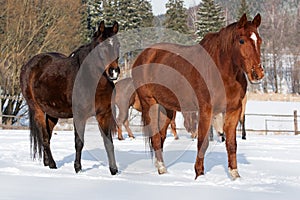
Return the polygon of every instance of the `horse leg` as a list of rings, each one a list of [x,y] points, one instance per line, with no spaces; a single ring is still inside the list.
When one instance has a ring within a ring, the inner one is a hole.
[[[112,113],[110,112],[108,112],[104,114],[97,114],[96,116],[101,134],[103,138],[105,148],[108,158],[109,164],[109,168],[112,175],[113,175],[117,174],[118,170],[116,163],[114,149],[113,141],[112,136],[112,131],[113,131],[115,127],[114,128],[115,125]]]
[[[132,132],[132,131],[129,126],[129,123],[128,118],[127,118],[124,123],[123,123],[128,134],[129,138],[130,138],[134,139],[135,137]]]
[[[240,112],[241,114],[241,109],[237,109],[237,110],[230,112],[226,113],[225,119],[224,130],[225,134],[226,132],[226,146],[228,157],[228,161],[229,173],[233,179],[239,178],[240,176],[237,169],[236,150],[237,150],[236,133],[236,128],[239,120]]]
[[[118,139],[120,140],[124,140],[124,138],[122,134],[122,125],[118,125],[117,131],[118,133]]]
[[[84,136],[85,126],[86,120],[80,119],[79,120],[76,116],[74,119],[74,128],[75,142],[76,158],[75,156],[74,167],[76,173],[77,173],[82,170],[81,159],[82,150],[84,145]]]
[[[40,134],[42,134],[43,153],[43,160],[44,166],[49,166],[49,168],[53,169],[57,169],[56,164],[52,156],[51,150],[50,147],[50,140],[51,138],[49,133],[47,130],[46,120],[47,121],[45,114],[42,110],[36,108],[34,116],[36,125],[37,124]]]
[[[127,118],[128,118],[128,113],[127,113],[128,111],[126,106],[126,110],[125,108],[124,110],[122,106],[118,106],[119,108],[119,113],[117,119],[117,125],[118,139],[120,140],[124,140],[124,138],[122,134],[122,126]]]
[[[45,114],[39,107],[34,104],[28,104],[29,109],[30,121],[30,134],[31,140],[33,143],[34,157],[34,159],[37,149],[40,157],[42,156],[42,149],[43,151],[43,160],[44,166],[49,166],[49,168],[56,168],[56,165],[51,153],[50,146],[50,139],[49,134],[47,130],[46,123]]]
[[[119,112],[118,119],[117,117],[118,133],[118,139],[120,140],[124,140],[122,133],[122,125],[124,125],[127,131],[129,137],[131,138],[135,138],[130,128],[129,127],[128,114],[128,110],[127,106],[126,106],[126,110],[121,108],[125,107],[125,106],[118,106],[120,107]]]
[[[197,154],[196,161],[194,166],[196,175],[195,180],[199,176],[204,174],[204,156],[209,144],[209,130],[211,123],[212,114],[212,110],[211,106],[208,106],[202,105],[199,111],[199,113],[198,120],[199,118],[198,129]]]
[[[245,140],[246,140],[246,136],[245,123],[245,116],[244,114],[241,118],[240,122],[242,127],[242,139]]]
[[[170,111],[168,112],[172,112],[172,117],[168,119],[171,119],[170,124],[173,135],[175,140],[178,140],[179,139],[176,129],[176,121],[175,123],[176,112],[174,111]]]
[[[161,135],[159,129],[159,106],[154,99],[149,99],[150,103],[146,102],[145,102],[141,100],[142,110],[142,117],[144,125],[144,132],[145,136],[149,137],[151,151],[155,150],[154,151],[156,160],[155,165],[158,170],[159,175],[167,172],[166,168],[164,164],[162,152],[162,140]],[[151,106],[152,104],[151,109],[150,108],[150,104]],[[153,100],[153,102],[150,101]]]
[[[167,133],[167,129],[168,129],[170,123],[172,123],[172,121],[174,118],[174,111],[168,110],[167,109],[165,113],[161,112],[160,111],[160,115],[159,122],[160,122],[164,123],[162,127],[160,128],[161,144],[161,149],[163,150],[164,141],[165,141]],[[176,140],[176,135],[178,140],[177,132],[176,134],[175,138]]]
[[[54,118],[46,114],[46,116],[45,117],[47,134],[43,134],[43,138],[44,152],[44,164],[45,166],[49,166],[49,168],[56,168],[56,165],[54,159],[53,159],[50,147],[50,141],[52,136],[52,132],[54,128],[58,121],[58,119],[56,118]]]
[[[213,126],[211,124],[210,129],[209,140],[211,141],[215,140],[212,138],[214,138],[213,131]]]

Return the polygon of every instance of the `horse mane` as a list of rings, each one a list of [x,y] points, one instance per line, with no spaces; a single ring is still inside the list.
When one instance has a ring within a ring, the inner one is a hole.
[[[89,43],[84,45],[82,45],[71,53],[69,54],[68,58],[74,58],[79,65],[81,65],[81,64],[87,55],[93,50],[94,46],[97,46],[93,44],[95,44],[95,40],[93,40]]]
[[[232,47],[233,43],[237,36],[236,27],[237,29],[237,23],[233,23],[222,29],[218,32],[214,33],[209,33],[204,36],[204,38],[198,43],[201,45],[205,48],[207,52],[211,54],[219,52],[229,52]]]

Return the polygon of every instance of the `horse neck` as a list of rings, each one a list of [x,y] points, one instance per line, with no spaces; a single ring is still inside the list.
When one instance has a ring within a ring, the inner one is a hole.
[[[86,45],[81,46],[76,50],[72,53],[71,53],[69,57],[76,60],[79,65],[81,65],[83,61],[91,51],[95,48],[96,44],[93,43],[95,42],[92,42]]]
[[[227,76],[234,78],[239,75],[241,71],[239,67],[240,66],[235,65],[233,61],[234,55],[232,49],[233,49],[232,44],[224,44],[224,42],[229,42],[233,40],[230,38],[224,38],[223,35],[225,34],[218,33],[212,33],[207,35],[200,43],[202,46],[209,54],[212,58],[222,75]],[[223,31],[225,30],[220,30]]]

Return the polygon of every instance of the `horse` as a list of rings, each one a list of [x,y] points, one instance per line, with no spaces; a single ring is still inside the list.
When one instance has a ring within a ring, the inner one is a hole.
[[[225,134],[223,129],[224,123],[224,115],[223,113],[219,113],[213,117],[212,122],[210,129],[210,141],[213,141],[214,134],[213,133],[213,129],[215,129],[219,137],[221,142],[225,142]],[[191,112],[189,113],[185,113],[184,116],[184,126],[191,134],[192,139],[197,137],[197,121],[198,115],[197,117],[197,112]],[[245,110],[247,99],[247,98],[246,94],[242,101],[242,110],[241,115],[239,121],[241,127],[242,135],[242,140],[246,140],[245,120]]]
[[[132,69],[132,76],[135,87],[141,103],[142,111],[142,118],[144,125],[144,135],[149,138],[150,149],[155,152],[155,165],[160,175],[167,172],[163,158],[163,147],[165,139],[165,132],[158,130],[159,113],[161,106],[165,109],[167,118],[171,119],[173,111],[180,111],[185,112],[194,111],[198,112],[198,120],[197,155],[194,167],[196,176],[195,179],[204,174],[204,156],[209,144],[208,137],[208,133],[212,118],[216,114],[223,112],[225,113],[224,131],[226,134],[226,147],[228,158],[228,170],[230,177],[234,180],[240,177],[237,167],[236,152],[237,147],[236,136],[236,129],[242,109],[242,100],[246,94],[247,84],[247,79],[252,83],[258,83],[264,76],[264,70],[261,64],[260,51],[262,40],[258,32],[258,28],[261,22],[261,17],[259,13],[249,22],[245,13],[239,20],[219,30],[219,32],[206,34],[202,40],[197,44],[190,46],[185,46],[176,44],[164,43],[155,44],[143,50],[138,56],[134,62]]]
[[[118,171],[115,159],[112,135],[116,128],[116,124],[113,117],[114,110],[112,109],[111,102],[112,94],[114,90],[114,85],[113,81],[117,79],[120,72],[118,64],[118,57],[120,45],[116,35],[120,26],[115,21],[112,27],[105,27],[104,21],[102,21],[91,39],[91,42],[78,48],[68,56],[54,52],[38,54],[31,58],[27,63],[22,66],[20,77],[20,85],[22,93],[28,105],[30,122],[31,151],[34,160],[38,156],[43,159],[44,166],[54,169],[57,167],[52,155],[50,144],[53,129],[57,123],[59,118],[73,118],[74,122],[75,147],[76,151],[74,166],[76,173],[82,170],[81,161],[81,155],[84,143],[84,132],[86,120],[92,116],[96,116],[103,139],[109,162],[109,168],[112,175],[115,175]],[[90,84],[93,80],[95,85]]]
[[[128,111],[130,107],[131,107],[140,112],[142,112],[142,107],[141,109],[140,101],[136,92],[135,91],[132,78],[124,78],[124,79],[117,81],[115,85],[115,89],[116,91],[114,99],[115,101],[115,105],[118,107],[119,111],[117,118],[117,122],[118,138],[120,140],[124,140],[124,138],[122,134],[122,126],[123,124],[128,134],[128,137],[134,139],[135,137],[131,130],[129,126],[128,115]],[[177,135],[175,119],[176,115],[174,113],[173,117],[170,122],[167,126],[170,124],[172,133],[173,133],[175,140],[179,139],[178,135]]]
[[[219,136],[221,141],[224,142],[226,137],[226,132],[225,134],[223,129],[224,123],[224,113],[219,113],[213,117],[213,120],[210,134],[210,138],[213,139],[213,132],[212,128],[215,127],[213,128],[217,131],[218,135]],[[241,114],[239,120],[240,125],[242,130],[242,139],[245,140],[246,140],[245,120],[245,111],[247,99],[247,98],[246,94],[242,100],[242,109]]]

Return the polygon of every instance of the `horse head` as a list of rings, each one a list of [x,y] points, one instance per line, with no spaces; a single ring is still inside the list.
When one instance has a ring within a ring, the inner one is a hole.
[[[260,49],[262,41],[258,31],[258,26],[259,28],[261,21],[261,17],[258,13],[252,21],[247,20],[246,14],[244,14],[237,23],[237,33],[234,39],[234,48],[235,50],[233,59],[235,64],[242,67],[243,70],[246,74],[250,82],[253,83],[259,82],[264,76],[264,70],[261,63]]]
[[[94,33],[93,40],[96,45],[99,44],[103,47],[101,53],[101,57],[106,59],[108,64],[105,66],[105,70],[104,75],[111,81],[116,80],[118,77],[120,73],[120,69],[118,64],[119,54],[120,44],[116,35],[118,31],[119,27],[118,23],[116,22],[115,21],[112,27],[105,27],[104,22],[105,21],[101,21],[98,30]]]

